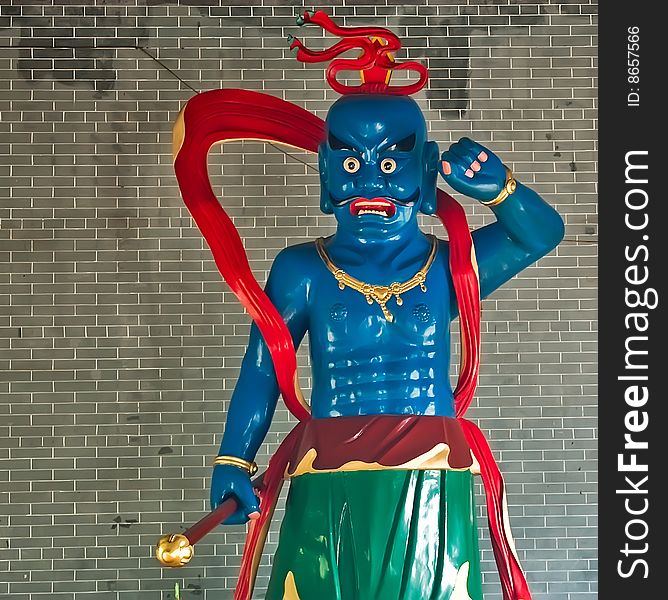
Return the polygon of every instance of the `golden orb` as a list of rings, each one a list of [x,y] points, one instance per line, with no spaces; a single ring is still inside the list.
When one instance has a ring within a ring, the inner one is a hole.
[[[161,537],[156,548],[156,556],[161,565],[175,568],[184,566],[191,560],[194,554],[194,549],[187,537],[181,534],[168,534]]]

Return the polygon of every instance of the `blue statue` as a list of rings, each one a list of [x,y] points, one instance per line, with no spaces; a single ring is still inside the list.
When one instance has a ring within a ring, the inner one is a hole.
[[[554,248],[565,234],[562,218],[536,192],[519,182],[493,151],[465,136],[440,155],[437,143],[428,140],[425,120],[416,102],[389,84],[389,73],[400,65],[389,57],[398,48],[395,36],[381,28],[337,28],[324,13],[306,13],[300,22],[318,24],[345,38],[331,50],[314,53],[292,38],[299,59],[315,62],[357,46],[365,53],[358,60],[364,83],[353,91],[336,81],[336,69],[327,76],[345,94],[330,107],[324,126],[316,134],[321,188],[320,208],[337,221],[334,236],[284,248],[275,259],[264,291],[285,324],[294,349],[308,333],[312,372],[311,414],[291,435],[278,469],[292,481],[266,599],[324,600],[482,600],[472,475],[483,470],[494,483],[495,472],[467,428],[463,428],[449,376],[451,351],[450,322],[467,309],[458,288],[452,231],[448,242],[426,234],[418,227],[418,214],[438,215],[442,192],[437,191],[438,174],[451,189],[491,208],[497,221],[474,231],[463,271],[475,279],[473,305]],[[253,570],[272,508],[251,481],[255,456],[269,428],[281,390],[281,370],[268,335],[254,323],[233,396],[211,483],[212,509],[233,497],[237,507],[225,524],[264,521],[249,551]],[[286,103],[237,89],[223,101],[230,115],[251,101],[253,122],[238,116],[223,138],[246,137],[269,139],[309,149],[309,144],[294,138],[315,125],[300,112],[297,119],[277,116]],[[502,488],[489,484],[500,499],[496,511],[498,535],[493,532],[497,560],[510,565],[502,579],[506,600],[529,600],[530,596],[504,527]],[[186,110],[177,155],[183,157],[190,127]],[[193,162],[182,161],[183,173],[196,180]],[[190,208],[201,228],[213,220]],[[473,368],[468,401],[473,392],[478,367]],[[251,583],[234,597],[250,597]],[[199,142],[208,151],[212,139],[202,136]],[[192,193],[180,176],[184,199]],[[291,126],[279,133],[281,118]]]

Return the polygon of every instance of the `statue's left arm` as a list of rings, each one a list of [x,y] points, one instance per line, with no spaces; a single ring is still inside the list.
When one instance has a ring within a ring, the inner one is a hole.
[[[463,138],[442,155],[440,167],[442,176],[452,188],[488,206],[495,214],[497,221],[472,232],[480,279],[481,297],[485,297],[522,270],[548,253],[564,238],[564,223],[559,214],[534,191],[517,180],[508,172],[498,157],[488,149],[468,138]],[[508,189],[515,189],[509,195],[506,189],[508,183]]]

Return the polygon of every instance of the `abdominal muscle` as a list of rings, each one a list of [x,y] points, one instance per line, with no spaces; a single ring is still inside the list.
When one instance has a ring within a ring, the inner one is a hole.
[[[318,360],[313,361],[312,413],[315,418],[380,414],[412,414],[454,416],[453,397],[448,375],[449,360],[433,351],[426,351],[412,347],[409,352],[366,356],[359,352],[350,352],[338,360],[330,360],[325,364],[320,365]]]
[[[439,271],[431,270],[426,291],[415,288],[403,294],[400,306],[394,299],[388,303],[394,318],[388,322],[377,304],[369,304],[364,295],[350,289],[340,290],[334,278],[327,272],[325,278],[312,287],[308,332],[313,380],[311,407],[313,416],[319,418],[379,414],[406,414],[454,416],[453,394],[449,378],[450,354],[450,341],[447,287],[444,277],[438,278]]]

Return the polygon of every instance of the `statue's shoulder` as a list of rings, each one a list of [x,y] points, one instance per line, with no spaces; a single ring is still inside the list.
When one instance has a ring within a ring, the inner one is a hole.
[[[272,264],[268,282],[268,291],[274,295],[293,295],[297,290],[301,290],[305,293],[309,283],[317,272],[321,260],[317,252],[315,241],[311,241],[299,244],[287,246],[278,253]]]
[[[437,253],[435,259],[435,265],[446,270],[449,274],[449,256],[450,252],[449,243],[447,239],[442,239],[436,236],[433,236],[436,238],[437,246]]]
[[[438,236],[434,235],[433,236],[436,240],[438,248],[439,253],[446,253],[446,255],[449,251],[449,243],[447,239],[443,239]]]
[[[272,269],[279,268],[291,268],[296,267],[309,268],[317,264],[320,259],[316,247],[315,240],[288,246],[279,252],[274,260]]]

